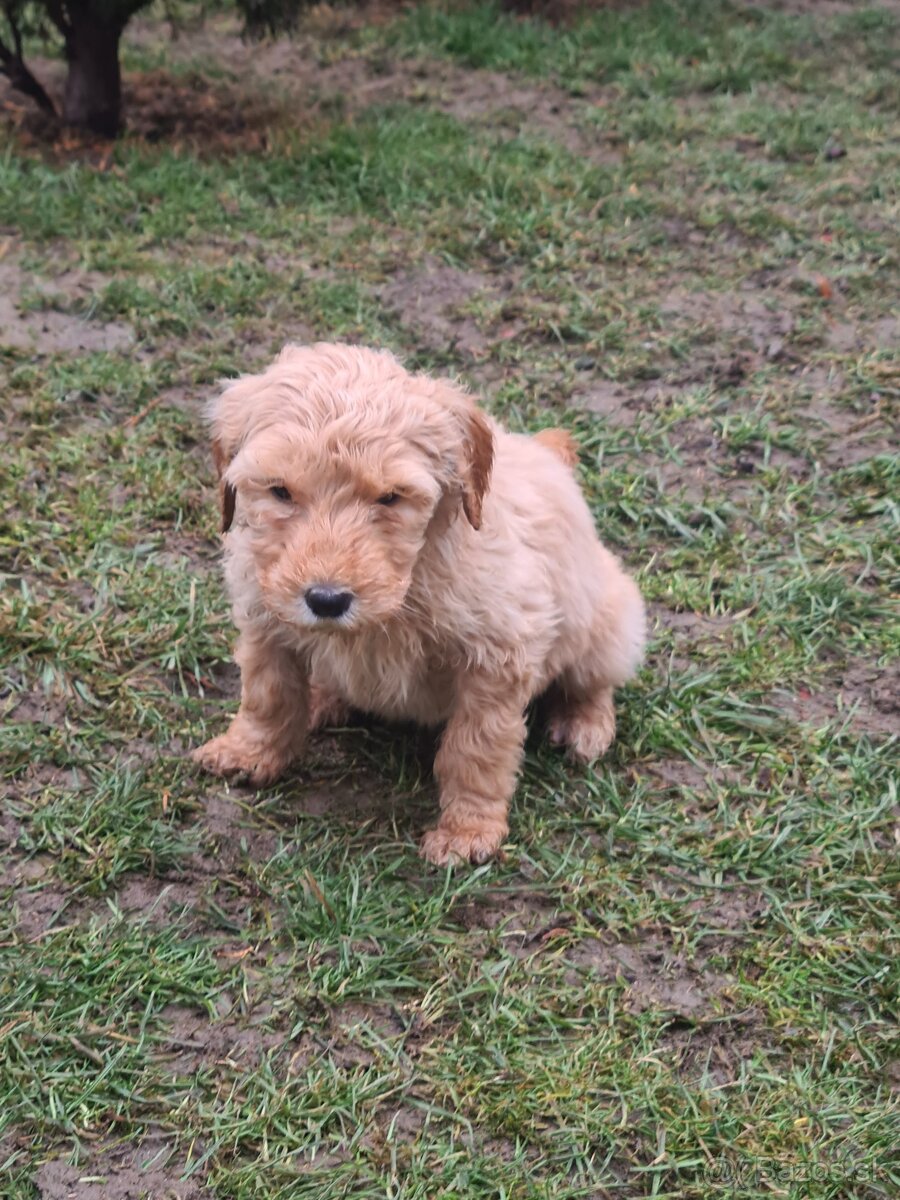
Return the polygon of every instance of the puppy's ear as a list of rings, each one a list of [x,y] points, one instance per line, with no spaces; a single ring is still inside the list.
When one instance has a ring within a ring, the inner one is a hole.
[[[212,455],[219,481],[220,500],[222,519],[222,532],[227,534],[233,522],[236,500],[236,489],[226,478],[227,469],[240,447],[243,435],[243,427],[241,398],[233,394],[241,388],[242,380],[228,386],[222,394],[214,398],[207,408],[207,415],[212,431]]]
[[[462,486],[462,501],[464,513],[472,527],[477,530],[481,528],[483,501],[489,485],[494,455],[494,439],[490,423],[484,413],[468,400],[460,415],[463,431],[460,471]]]
[[[230,529],[233,522],[236,500],[236,490],[232,484],[225,480],[224,475],[230,461],[227,451],[221,439],[214,437],[212,443],[212,456],[219,480],[220,502],[222,518],[221,532],[226,534]]]
[[[222,513],[222,531],[228,532],[235,516],[236,490],[228,476],[230,465],[241,450],[261,414],[270,424],[286,403],[293,403],[304,390],[315,384],[322,374],[342,364],[341,351],[347,348],[319,345],[312,347],[286,345],[273,365],[261,374],[244,376],[224,384],[223,390],[206,407],[206,416],[211,429],[213,458],[219,476]]]

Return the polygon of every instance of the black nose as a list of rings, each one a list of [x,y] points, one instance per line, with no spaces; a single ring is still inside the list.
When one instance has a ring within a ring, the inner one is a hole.
[[[321,618],[338,618],[347,612],[353,599],[353,594],[348,591],[326,585],[316,585],[309,588],[305,594],[306,604],[315,616]]]

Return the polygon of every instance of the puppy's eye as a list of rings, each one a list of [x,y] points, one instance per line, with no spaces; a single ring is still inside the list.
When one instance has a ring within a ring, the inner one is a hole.
[[[291,494],[289,490],[282,485],[269,487],[269,491],[274,497],[283,502],[289,502],[291,499]]]
[[[382,506],[389,507],[395,505],[400,499],[400,494],[393,492],[385,494],[378,498],[377,503]]]

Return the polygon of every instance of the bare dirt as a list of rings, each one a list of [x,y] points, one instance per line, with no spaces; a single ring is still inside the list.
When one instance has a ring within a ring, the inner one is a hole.
[[[191,1075],[201,1070],[214,1070],[218,1067],[255,1069],[266,1056],[278,1048],[282,1056],[295,1057],[299,1050],[285,1043],[285,1031],[265,1028],[260,1018],[245,1020],[229,1017],[211,1020],[208,1013],[170,1004],[160,1015],[167,1031],[154,1056],[167,1075]]]
[[[851,661],[846,666],[831,673],[832,689],[803,690],[785,695],[784,704],[789,714],[797,721],[814,727],[833,722],[836,716],[843,719],[852,731],[882,738],[900,735],[900,666],[896,662],[880,667],[860,661]]]
[[[127,1143],[91,1147],[87,1158],[76,1167],[63,1159],[53,1159],[39,1167],[34,1178],[34,1185],[41,1200],[130,1200],[150,1197],[168,1200],[204,1200],[212,1195],[195,1178],[185,1178],[190,1166],[173,1148],[164,1136],[147,1138],[139,1144]]]
[[[378,289],[377,294],[386,309],[395,315],[403,325],[416,328],[419,342],[439,352],[477,358],[487,350],[490,340],[483,324],[470,313],[470,306],[477,301],[494,301],[508,290],[510,283],[494,279],[480,272],[463,270],[427,258],[420,266],[412,270],[400,270]]]
[[[638,411],[644,406],[645,398],[652,404],[656,394],[655,389],[644,389],[634,396],[630,389],[624,385],[601,379],[577,388],[570,398],[570,403],[573,408],[589,412],[601,417],[609,424],[624,427],[631,427],[637,419]]]
[[[42,278],[29,271],[22,265],[14,251],[10,253],[11,239],[3,244],[7,251],[0,263],[0,349],[24,350],[33,356],[63,352],[110,351],[126,349],[134,343],[134,332],[124,323],[95,321],[86,318],[85,313],[91,300],[108,280],[98,273],[64,268],[52,278]]]
[[[51,886],[38,888],[20,886],[13,889],[9,896],[9,910],[12,916],[18,936],[28,941],[37,941],[48,933],[63,926],[82,924],[91,908],[75,900],[69,891]]]
[[[572,964],[575,978],[581,973],[588,973],[592,979],[607,982],[618,980],[622,985],[622,1006],[626,1012],[636,1014],[650,1009],[671,1013],[682,1018],[700,1021],[718,1017],[734,1005],[731,996],[734,981],[710,968],[704,960],[689,962],[662,937],[649,934],[643,941],[612,943],[605,936],[583,941],[566,952],[566,960]]]
[[[709,1086],[722,1088],[735,1083],[748,1071],[777,1067],[785,1053],[769,1030],[765,1014],[752,1008],[745,1009],[702,1023],[675,1020],[661,1035],[657,1058],[666,1062],[685,1081],[704,1079]]]

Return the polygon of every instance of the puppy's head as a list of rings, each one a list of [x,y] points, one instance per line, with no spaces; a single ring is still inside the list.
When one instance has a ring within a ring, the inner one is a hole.
[[[325,631],[348,630],[383,621],[402,609],[417,559],[431,531],[438,531],[457,508],[477,530],[494,457],[491,425],[466,394],[449,383],[407,373],[391,354],[346,346],[320,344],[310,348],[288,346],[263,374],[238,379],[210,407],[214,458],[220,475],[223,527],[247,539],[262,603],[281,622]]]

